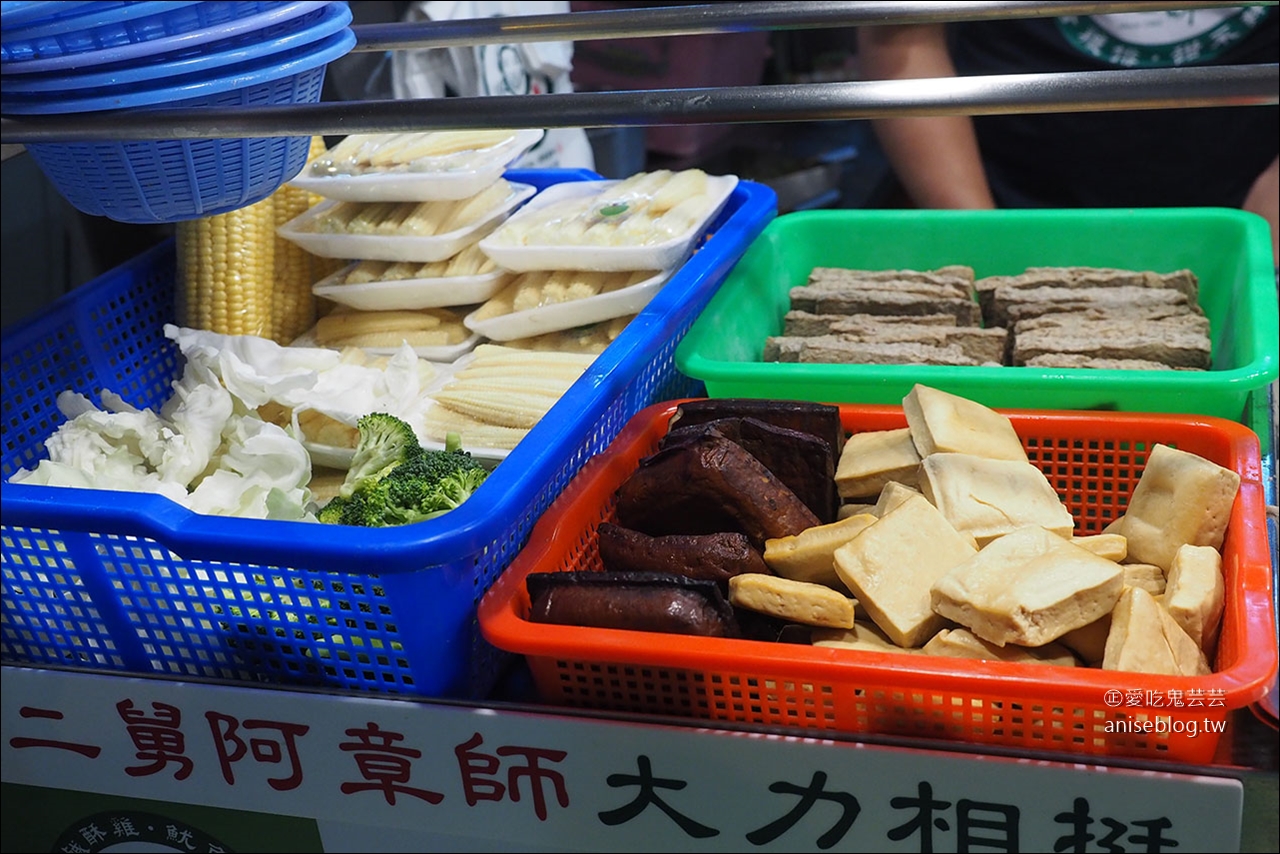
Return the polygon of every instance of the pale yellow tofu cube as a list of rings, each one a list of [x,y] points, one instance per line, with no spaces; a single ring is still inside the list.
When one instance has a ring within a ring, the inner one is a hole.
[[[1198,455],[1157,443],[1151,449],[1145,467],[1122,518],[1120,530],[1128,542],[1129,558],[1136,562],[1153,563],[1168,571],[1179,547],[1185,544],[1221,548],[1232,508],[1240,483],[1239,474]]]
[[[1149,592],[1136,587],[1127,587],[1113,611],[1103,664],[1103,669],[1180,676],[1208,675],[1211,671],[1207,659],[1196,643]]]
[[[1118,562],[1124,561],[1127,556],[1127,542],[1123,536],[1117,533],[1100,533],[1100,534],[1072,537],[1073,543],[1102,557]]]
[[[732,605],[805,625],[839,628],[851,628],[854,624],[857,601],[824,585],[788,579],[761,573],[750,572],[733,576],[728,580],[729,600]]]
[[[848,590],[835,571],[833,554],[836,549],[849,541],[858,533],[877,520],[875,516],[863,513],[823,525],[815,526],[788,537],[766,539],[763,560],[775,574],[784,578],[821,584],[843,592]]]
[[[922,497],[913,497],[879,519],[834,552],[836,572],[875,624],[896,644],[903,647],[917,647],[944,627],[946,621],[931,608],[929,590],[933,582],[976,553],[977,549],[971,538],[955,530],[942,514]]]
[[[1214,651],[1225,604],[1225,584],[1222,573],[1222,558],[1217,549],[1209,546],[1195,546],[1187,544],[1180,547],[1174,557],[1161,603],[1175,620],[1207,655]]]
[[[925,654],[938,656],[1062,666],[1077,666],[1077,660],[1069,648],[1057,643],[1052,643],[1035,648],[1009,644],[1002,647],[986,641],[964,628],[942,630],[925,644],[921,650]]]
[[[936,581],[932,588],[932,606],[939,615],[970,629],[974,634],[999,646],[1011,643],[1027,646],[1042,646],[1111,612],[1123,589],[1123,574],[1120,565],[1093,554],[1054,533],[1036,526],[1027,526],[998,539]]]
[[[861,620],[855,620],[854,626],[849,629],[814,628],[811,632],[810,640],[813,646],[881,652],[920,653],[918,649],[904,648],[897,645],[881,630],[872,623]]]
[[[838,460],[835,476],[838,493],[843,498],[863,499],[878,496],[887,483],[894,481],[914,486],[917,480],[920,458],[908,427],[892,430],[855,433],[848,438]]]
[[[915,446],[922,458],[938,452],[964,453],[991,458],[1026,462],[1028,458],[1009,418],[975,401],[917,383],[903,401],[904,410]]]
[[[962,453],[934,453],[925,458],[921,467],[921,491],[942,513],[955,528],[974,537],[980,547],[1021,527],[1034,524],[1069,540],[1074,529],[1074,519],[1042,472],[1030,463],[995,459]]]

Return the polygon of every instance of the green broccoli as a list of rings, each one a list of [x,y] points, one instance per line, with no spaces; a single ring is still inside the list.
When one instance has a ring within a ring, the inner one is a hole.
[[[423,449],[408,425],[393,416],[380,413],[362,418],[358,423],[359,437],[352,466],[341,491],[318,512],[317,517],[322,523],[372,527],[381,527],[406,524],[432,518],[457,507],[471,495],[487,477],[488,469],[461,448],[458,434],[449,434],[444,451]]]
[[[398,468],[387,479],[393,506],[411,508],[423,518],[430,518],[457,507],[471,495],[488,476],[488,470],[467,452],[447,445],[445,450],[425,451]]]
[[[338,492],[341,497],[348,498],[364,481],[381,479],[397,466],[419,454],[423,450],[411,426],[402,420],[387,413],[371,413],[360,418],[357,423],[359,435],[353,458],[345,479]]]

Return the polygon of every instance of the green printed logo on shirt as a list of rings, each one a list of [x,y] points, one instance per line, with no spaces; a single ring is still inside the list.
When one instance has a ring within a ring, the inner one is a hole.
[[[1267,6],[1248,6],[1180,11],[1124,13],[1090,16],[1065,16],[1057,19],[1057,25],[1065,39],[1080,52],[1099,61],[1123,68],[1166,67],[1201,64],[1211,61],[1250,34],[1268,14]]]

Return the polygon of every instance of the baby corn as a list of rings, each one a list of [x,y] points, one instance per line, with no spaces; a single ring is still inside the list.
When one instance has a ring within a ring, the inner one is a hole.
[[[453,231],[475,224],[513,195],[513,189],[510,183],[504,179],[499,179],[479,193],[467,199],[460,200],[451,211],[441,228],[445,232]]]
[[[377,260],[365,260],[358,263],[345,277],[344,284],[362,284],[382,280],[387,269],[391,266],[392,262]]]

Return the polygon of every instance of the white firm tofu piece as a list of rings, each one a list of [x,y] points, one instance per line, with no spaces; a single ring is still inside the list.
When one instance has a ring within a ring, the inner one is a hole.
[[[1063,666],[1077,666],[1077,660],[1069,648],[1057,643],[1050,643],[1042,647],[1032,648],[1011,644],[1001,647],[983,640],[964,628],[942,630],[925,644],[920,650],[926,654],[940,656]]]
[[[881,514],[876,511],[875,505],[856,503],[842,503],[837,510],[837,520],[843,520],[857,515],[870,514],[877,517]]]
[[[762,573],[743,573],[728,578],[729,600],[732,605],[806,625],[839,628],[851,628],[854,623],[857,601],[824,585],[773,576]]]
[[[921,458],[940,452],[964,453],[996,459],[1028,462],[1026,452],[1009,419],[1005,416],[977,402],[917,383],[904,399],[903,406],[913,440]]]
[[[1042,646],[1073,630],[1092,623],[1112,610],[1123,589],[1123,573],[1120,565],[1086,551],[1054,533],[1036,526],[1027,526],[998,539],[934,583],[931,593],[932,608],[940,615],[971,630],[976,635],[998,646],[1011,643],[1033,647]]]
[[[1118,562],[1124,561],[1128,554],[1127,542],[1123,536],[1117,533],[1100,533],[1100,534],[1072,537],[1073,543],[1102,557]]]
[[[903,647],[917,647],[944,627],[945,621],[931,608],[929,591],[933,582],[976,553],[977,549],[971,538],[955,530],[940,512],[920,495],[909,499],[865,529],[834,552],[836,572],[875,624],[896,644]]]
[[[835,570],[833,554],[836,549],[850,540],[858,533],[877,520],[876,516],[864,513],[826,524],[812,527],[792,536],[766,539],[763,557],[766,564],[778,576],[794,580],[822,584],[842,592],[848,592]]]
[[[883,652],[919,653],[920,650],[900,647],[892,642],[887,635],[872,623],[856,620],[853,627],[849,629],[814,628],[811,632],[811,644],[815,646]]]
[[[1069,540],[1073,536],[1074,519],[1042,472],[1030,463],[986,458],[970,454],[952,453],[934,453],[922,461],[921,491],[942,513],[957,530],[973,535],[980,548],[996,538],[1028,525],[1041,527]]]
[[[1102,669],[1180,676],[1206,675],[1212,672],[1202,651],[1152,595],[1141,588],[1127,587],[1113,611]]]
[[[1225,604],[1225,584],[1222,573],[1222,558],[1217,549],[1209,546],[1182,545],[1175,554],[1168,576],[1161,603],[1175,620],[1208,656],[1214,649]]]
[[[1166,589],[1166,577],[1164,571],[1159,567],[1153,564],[1122,564],[1125,585],[1139,587],[1157,597],[1163,595]]]
[[[911,497],[921,495],[919,489],[914,486],[892,481],[884,486],[874,506],[874,515],[881,517]]]
[[[843,498],[863,499],[878,496],[886,484],[892,481],[913,485],[917,482],[920,459],[909,428],[855,433],[848,438],[838,460],[835,475],[838,493]]]
[[[1151,449],[1145,467],[1122,518],[1120,531],[1127,539],[1130,560],[1157,565],[1168,571],[1178,548],[1184,544],[1221,548],[1232,508],[1240,483],[1239,474],[1200,456],[1157,443]]]
[[[1101,667],[1104,660],[1106,645],[1111,625],[1111,614],[1109,613],[1101,618],[1083,627],[1067,632],[1058,639],[1058,643],[1072,650],[1080,660],[1090,667]]]

